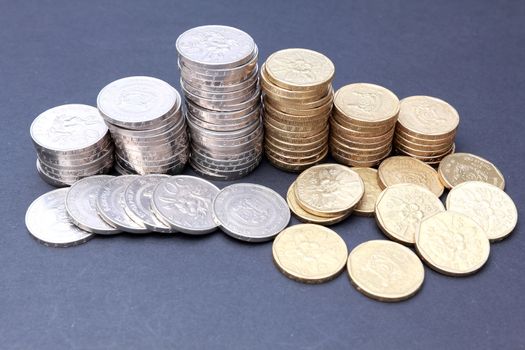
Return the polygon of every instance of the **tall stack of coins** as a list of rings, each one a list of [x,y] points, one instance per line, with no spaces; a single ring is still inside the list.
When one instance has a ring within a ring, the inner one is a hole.
[[[70,104],[52,108],[39,115],[33,122],[30,128],[30,133],[37,152],[37,170],[43,180],[54,186],[67,186],[84,177],[109,172],[113,165],[113,153],[114,147],[106,125],[95,107],[78,104]]]
[[[450,105],[446,102],[437,98],[426,96],[412,96],[401,100],[398,121],[395,134],[395,147],[398,154],[410,156],[420,160],[430,165],[437,166],[442,159],[449,154],[454,153],[455,149],[454,141],[459,122],[459,116],[457,111]]]
[[[336,93],[334,99],[334,109],[332,114],[331,125],[330,144],[332,156],[339,162],[346,165],[360,167],[370,167],[378,164],[392,152],[392,141],[399,109],[399,101],[396,95],[386,88],[377,85],[364,83],[355,83],[340,88]]]
[[[185,98],[187,113],[186,113],[191,139],[191,152],[190,163],[196,172],[204,176],[225,180],[232,180],[244,176],[257,167],[262,157],[263,127],[260,118],[260,91],[258,85],[258,49],[253,39],[246,33],[238,29],[225,26],[209,25],[190,29],[179,36],[176,43],[178,54],[178,64],[181,75],[181,85]]]
[[[181,99],[179,93],[167,83],[159,79],[143,76],[121,78],[109,84],[100,91],[97,100],[97,106],[110,131],[116,146],[115,158],[116,162],[115,169],[122,174],[140,174],[163,173],[175,174],[181,172],[188,160],[188,141],[185,123],[181,110]]]
[[[328,147],[327,143],[329,131],[328,122],[333,102],[333,90],[331,84],[335,71],[333,63],[325,56],[320,53],[305,49],[287,49],[276,52],[269,57],[261,70],[261,87],[264,93],[265,153],[271,163],[282,170],[299,172],[322,161],[328,153]]]

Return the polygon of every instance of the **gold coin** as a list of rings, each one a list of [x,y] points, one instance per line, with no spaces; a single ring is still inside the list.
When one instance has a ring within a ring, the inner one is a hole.
[[[348,152],[343,149],[335,147],[333,143],[329,143],[333,154],[337,154],[342,157],[358,161],[372,161],[385,158],[391,153],[392,148],[390,147],[383,151],[379,153],[365,154],[357,152]]]
[[[301,100],[306,101],[310,100],[312,101],[318,99],[323,96],[333,89],[330,84],[327,84],[315,89],[298,91],[294,90],[285,89],[281,87],[276,85],[268,79],[268,76],[266,71],[265,64],[263,64],[260,73],[261,73],[260,78],[261,88],[266,94],[271,95],[275,98],[283,98]]]
[[[455,144],[452,144],[451,148],[447,151],[439,155],[431,156],[423,156],[412,153],[400,148],[396,148],[396,150],[399,154],[408,156],[426,163],[438,163],[445,157],[450,154],[453,154],[455,151]]]
[[[358,161],[350,159],[345,158],[338,155],[339,154],[332,153],[332,156],[335,161],[341,164],[343,164],[350,167],[372,167],[377,165],[381,163],[382,159],[369,161]]]
[[[337,164],[322,164],[310,168],[302,172],[297,178],[295,194],[299,204],[307,211],[318,216],[325,216],[342,215],[352,210],[362,197],[364,192],[364,184],[359,175],[348,167]]]
[[[425,187],[435,194],[438,197],[442,195],[444,188],[439,179],[436,170],[419,160],[406,156],[394,156],[386,159],[382,162],[378,169],[378,173],[381,184],[383,188],[401,183],[411,183]]]
[[[391,139],[382,140],[378,142],[372,143],[368,143],[361,141],[356,141],[343,137],[336,133],[332,132],[330,135],[330,140],[337,141],[338,144],[346,145],[347,147],[359,149],[374,149],[383,147],[387,144],[391,144]]]
[[[329,115],[331,112],[333,104],[332,103],[332,99],[322,105],[314,108],[309,109],[297,108],[293,107],[297,105],[295,105],[284,103],[275,104],[270,100],[266,98],[264,101],[266,105],[270,105],[274,109],[287,114],[297,116],[312,117]]]
[[[423,284],[425,274],[423,264],[416,254],[409,249],[397,243],[384,240],[371,240],[361,244],[352,250],[349,256],[347,266],[348,273],[353,284],[358,291],[371,298],[381,301],[392,302],[405,300],[416,294]]]
[[[478,223],[483,229],[490,241],[498,241],[507,237],[514,229],[517,223],[518,215],[517,209],[512,199],[504,191],[497,187],[488,183],[479,181],[468,181],[455,186],[449,193],[446,200],[447,209],[453,211],[461,213],[469,217]]]
[[[327,144],[328,140],[328,134],[324,135],[319,135],[319,139],[314,141],[305,143],[302,139],[296,139],[297,141],[292,142],[284,140],[279,139],[274,136],[270,134],[266,133],[265,135],[265,139],[270,140],[274,144],[284,149],[296,149],[300,150],[305,149],[312,149],[317,147],[321,145]]]
[[[310,149],[294,147],[290,149],[280,147],[280,146],[272,142],[270,138],[267,137],[264,142],[265,146],[271,150],[277,153],[287,155],[291,157],[303,158],[307,157],[311,155],[317,154],[326,149],[327,145],[326,143],[322,144]]]
[[[265,153],[275,159],[279,160],[283,162],[293,163],[295,162],[308,163],[312,162],[317,161],[323,158],[326,153],[327,153],[328,147],[326,146],[317,152],[303,157],[298,157],[297,155],[293,155],[288,153],[282,153],[265,145],[264,145]]]
[[[415,235],[422,220],[437,213],[445,211],[443,204],[436,195],[424,187],[413,184],[397,184],[386,188],[379,196],[375,205],[375,213],[377,224],[386,236],[398,242],[405,244],[415,244]]]
[[[324,126],[328,125],[329,114],[306,117],[300,116],[294,116],[291,118],[287,117],[283,118],[284,114],[276,114],[272,112],[268,109],[265,109],[264,119],[271,119],[279,123],[296,126],[306,126],[315,127],[319,128],[319,124]]]
[[[328,148],[324,153],[320,155],[319,159],[312,161],[307,162],[296,159],[282,160],[282,157],[278,158],[273,157],[272,154],[265,153],[267,159],[276,167],[282,170],[290,172],[301,172],[308,168],[317,164],[323,161],[326,157],[328,153]]]
[[[374,216],[375,210],[375,204],[379,195],[382,191],[379,183],[379,179],[377,174],[377,170],[372,168],[366,167],[353,167],[352,170],[358,173],[363,181],[364,185],[364,194],[362,198],[354,209],[353,211],[356,215],[367,216]]]
[[[393,128],[382,135],[376,136],[359,136],[354,133],[352,135],[352,131],[342,126],[336,122],[331,118],[330,123],[333,133],[345,139],[349,139],[356,142],[373,143],[382,142],[386,140],[392,140],[396,128]]]
[[[432,149],[425,148],[421,148],[416,146],[408,145],[402,141],[397,137],[395,137],[394,140],[396,147],[407,151],[413,154],[424,156],[434,156],[441,155],[447,152],[452,148],[452,144],[447,144],[444,146],[436,147]]]
[[[364,155],[375,155],[384,153],[386,150],[391,148],[391,143],[387,142],[387,143],[380,145],[382,146],[372,148],[372,147],[367,148],[357,147],[348,146],[345,142],[341,142],[340,139],[332,137],[329,142],[335,147],[341,150],[351,154]]]
[[[467,153],[454,153],[443,158],[438,168],[438,172],[445,186],[450,189],[466,181],[481,181],[486,182],[498,187],[503,190],[505,186],[505,181],[503,175],[496,167],[496,166],[487,160],[475,155]]]
[[[273,259],[278,269],[286,276],[297,281],[307,283],[322,283],[330,280],[337,276],[341,272],[345,265],[348,257],[348,251],[344,240],[335,232],[321,225],[309,224],[299,224],[287,228],[280,233],[275,239],[272,246]]]
[[[379,135],[384,133],[392,129],[395,125],[395,120],[391,123],[384,123],[378,126],[367,126],[359,124],[355,124],[352,120],[342,115],[334,108],[332,111],[332,117],[337,123],[346,128],[352,130],[356,132],[360,132]]]
[[[295,143],[301,143],[301,141],[305,143],[310,143],[318,140],[322,138],[327,136],[329,132],[329,127],[327,126],[321,132],[310,135],[297,135],[294,133],[284,132],[276,128],[270,124],[265,125],[265,135],[270,135],[273,137],[286,142]]]
[[[306,49],[295,48],[278,51],[272,54],[267,60],[265,64],[266,73],[269,80],[276,85],[289,90],[311,90],[321,88],[325,85],[330,84],[333,78],[336,69],[330,59],[318,52]]]
[[[266,115],[264,121],[266,123],[268,123],[283,131],[296,132],[312,132],[317,133],[323,130],[326,126],[326,124],[319,123],[299,124],[285,123],[273,118],[269,115]]]
[[[442,138],[427,138],[419,136],[417,137],[411,134],[404,131],[402,127],[398,123],[396,126],[396,136],[403,139],[404,141],[408,141],[416,145],[427,146],[436,146],[440,145],[442,146],[446,144],[450,144],[454,142],[456,136],[456,132],[453,133]]]
[[[450,148],[453,143],[454,140],[448,141],[446,143],[440,144],[418,144],[407,140],[402,137],[396,132],[395,134],[394,141],[398,143],[403,146],[407,147],[413,150],[426,151],[434,151],[436,150],[443,151],[448,148]]]
[[[284,139],[287,138],[292,138],[311,137],[319,134],[323,132],[328,126],[323,130],[318,130],[298,131],[294,131],[282,129],[279,127],[285,127],[283,123],[279,123],[277,127],[273,120],[264,120],[264,126],[266,131],[272,134],[277,135]]]
[[[289,108],[301,110],[308,110],[320,107],[327,104],[331,104],[333,101],[333,90],[331,86],[329,92],[325,95],[318,95],[315,100],[309,101],[305,99],[296,99],[286,98],[269,94],[265,94],[264,97],[265,101],[266,101],[273,105],[280,110],[285,110],[282,108]]]
[[[422,258],[430,267],[438,272],[448,275],[457,276],[462,276],[474,273],[482,267],[486,262],[489,256],[490,250],[490,244],[482,227],[474,221],[463,214],[450,211],[446,211],[434,215],[422,221],[419,229],[416,235],[416,248],[419,254]]]

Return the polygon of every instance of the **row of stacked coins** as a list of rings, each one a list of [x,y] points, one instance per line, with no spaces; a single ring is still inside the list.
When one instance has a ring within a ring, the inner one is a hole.
[[[437,98],[426,96],[414,96],[401,99],[399,116],[395,134],[395,149],[398,154],[406,155],[420,160],[430,165],[437,166],[442,159],[455,151],[455,146],[454,142],[456,133],[459,123],[459,114],[451,105],[444,101]]]
[[[264,93],[265,152],[268,159],[274,166],[287,171],[301,171],[322,161],[328,153],[328,139],[329,129],[328,122],[333,102],[333,91],[331,83],[335,72],[333,63],[325,56],[317,52],[305,49],[287,49],[276,52],[269,57],[261,70],[261,87]]]
[[[44,181],[54,186],[67,186],[84,177],[109,172],[113,165],[113,153],[114,147],[107,128],[95,107],[78,104],[70,104],[52,108],[42,113],[34,120],[30,128],[30,133],[37,152],[37,171]]]
[[[181,110],[181,99],[179,94],[174,88],[164,81],[150,77],[139,76],[120,79],[109,84],[100,91],[97,100],[97,106],[110,131],[116,147],[115,158],[116,162],[115,169],[122,174],[142,174],[163,173],[176,174],[182,171],[188,159],[188,141],[185,123]]]
[[[331,120],[331,127],[330,144],[332,156],[339,162],[346,165],[360,167],[368,167],[377,165],[392,152],[392,141],[399,110],[399,101],[396,95],[386,88],[377,85],[364,83],[355,83],[340,88],[336,93],[334,99],[334,107]]]
[[[246,175],[258,166],[262,157],[263,128],[260,116],[260,92],[258,84],[258,49],[254,41],[247,33],[232,27],[211,25],[193,28],[181,34],[177,40],[178,64],[181,76],[181,86],[185,97],[187,122],[190,130],[191,144],[190,164],[198,174],[216,179],[231,180]]]

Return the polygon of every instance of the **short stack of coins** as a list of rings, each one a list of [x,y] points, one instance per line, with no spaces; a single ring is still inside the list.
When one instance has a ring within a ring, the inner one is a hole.
[[[264,93],[265,152],[268,159],[274,166],[283,170],[299,172],[322,161],[328,153],[328,137],[329,131],[328,120],[333,106],[333,90],[331,85],[335,71],[333,63],[323,54],[308,49],[286,49],[274,53],[269,57],[261,69],[261,87]]]
[[[233,180],[246,175],[258,166],[262,157],[263,128],[260,116],[260,90],[258,84],[258,49],[253,39],[246,33],[238,29],[226,26],[211,25],[193,28],[180,35],[176,43],[178,54],[178,64],[181,76],[181,86],[185,97],[187,122],[190,130],[191,142],[190,164],[197,173],[210,178],[225,180]]]
[[[68,186],[80,179],[89,176],[109,172],[113,166],[113,153],[114,147],[107,127],[95,107],[78,104],[70,104],[52,108],[39,115],[33,122],[30,128],[31,136],[37,152],[37,171],[44,181],[56,187]]]
[[[188,140],[185,122],[181,109],[181,96],[171,85],[157,78],[141,76],[123,78],[110,83],[100,91],[97,100],[97,106],[110,131],[116,147],[115,158],[116,162],[115,169],[122,174],[176,174],[182,171],[188,159]]]
[[[451,105],[444,101],[437,98],[426,96],[412,96],[401,100],[399,116],[395,134],[395,148],[397,153],[413,157],[426,163],[433,166],[437,166],[442,159],[455,151],[455,146],[454,142],[456,133],[459,123],[459,114]]]
[[[399,110],[399,100],[396,95],[389,90],[381,86],[365,83],[356,83],[344,86],[337,91],[334,98],[334,107],[331,120],[330,146],[332,157],[340,163],[350,166],[361,167],[370,167],[378,164],[392,152],[392,141]]]

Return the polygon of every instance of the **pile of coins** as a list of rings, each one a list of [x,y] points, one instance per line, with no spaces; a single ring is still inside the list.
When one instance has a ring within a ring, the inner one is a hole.
[[[83,177],[110,172],[113,165],[113,153],[114,147],[106,125],[95,107],[78,104],[70,104],[52,108],[39,115],[31,124],[30,133],[37,152],[37,160],[36,164],[37,170],[42,179],[50,185],[59,187],[70,185]]]
[[[332,156],[340,163],[350,166],[363,167],[370,167],[378,164],[392,152],[392,141],[399,110],[399,101],[396,95],[386,88],[377,85],[364,83],[355,83],[340,88],[336,93],[334,99],[334,108],[331,120],[330,147]]]
[[[100,92],[97,99],[97,106],[110,131],[116,147],[115,158],[115,169],[121,174],[176,174],[182,171],[188,159],[188,141],[185,123],[181,110],[181,99],[179,93],[167,83],[157,78],[142,76],[121,78],[104,87]]]
[[[426,96],[411,96],[401,100],[398,121],[395,134],[395,148],[397,153],[415,158],[433,166],[437,166],[442,159],[449,154],[454,153],[455,149],[454,141],[459,122],[459,116],[457,111],[450,105],[446,102],[437,98]]]
[[[244,176],[257,167],[262,157],[263,128],[260,116],[260,92],[258,84],[258,49],[254,41],[247,33],[232,27],[213,25],[208,25],[190,29],[179,36],[176,43],[182,90],[185,97],[186,115],[191,137],[191,151],[190,164],[197,173],[214,179],[231,180]]]
[[[331,83],[333,79],[335,70],[333,63],[325,56],[320,53],[305,49],[287,49],[273,53],[267,60],[261,69],[261,87],[264,93],[265,154],[271,163],[282,170],[299,172],[322,161],[328,153],[327,143],[329,131],[328,120],[331,112],[333,101],[333,91]]]

